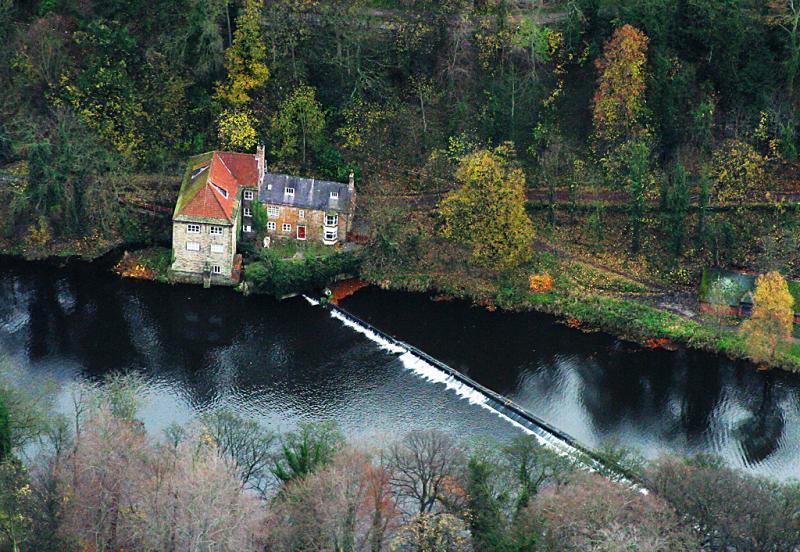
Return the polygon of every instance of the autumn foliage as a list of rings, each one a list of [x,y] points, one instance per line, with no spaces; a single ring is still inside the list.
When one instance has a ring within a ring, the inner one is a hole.
[[[525,210],[525,177],[523,172],[511,162],[509,148],[501,146],[492,150],[481,150],[468,155],[463,158],[456,172],[456,178],[461,186],[447,195],[439,205],[438,210],[442,220],[441,233],[444,237],[471,247],[473,258],[478,265],[502,268],[512,268],[529,257],[534,233],[533,225]]]
[[[751,318],[742,323],[742,330],[750,358],[756,362],[768,362],[773,361],[780,346],[791,338],[793,327],[794,305],[794,299],[789,291],[787,283],[780,273],[775,271],[760,275],[757,279],[755,291],[753,295],[753,308]]]
[[[643,129],[646,112],[645,101],[645,67],[647,60],[648,36],[628,23],[617,29],[610,40],[605,44],[603,54],[595,63],[598,73],[597,89],[593,98],[593,120],[596,140],[607,145],[615,144],[637,136]]]
[[[529,288],[532,293],[540,293],[549,290],[553,287],[553,278],[548,272],[542,272],[544,273],[531,274],[529,277]]]

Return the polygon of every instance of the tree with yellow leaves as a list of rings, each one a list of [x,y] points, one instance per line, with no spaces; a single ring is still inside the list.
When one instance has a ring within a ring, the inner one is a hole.
[[[637,138],[643,130],[647,112],[645,101],[646,82],[645,69],[647,58],[648,38],[643,32],[628,23],[615,30],[612,37],[604,46],[603,54],[595,63],[599,74],[596,91],[593,98],[593,119],[595,140],[608,148],[612,148],[622,142]]]
[[[793,327],[794,299],[789,291],[787,283],[780,273],[775,271],[760,275],[757,279],[753,300],[752,316],[742,324],[741,330],[744,335],[749,356],[755,362],[761,363],[773,361],[780,346],[791,337]]]
[[[227,74],[227,80],[223,83],[218,83],[216,87],[216,96],[225,101],[233,108],[244,108],[252,101],[252,92],[265,84],[269,76],[269,72],[266,62],[266,48],[261,36],[259,21],[260,22],[262,2],[258,0],[245,0],[243,12],[236,20],[236,28],[231,46],[225,51],[225,67]]]
[[[471,246],[473,258],[479,265],[504,269],[512,268],[529,258],[534,232],[533,224],[525,211],[525,178],[522,170],[512,164],[510,158],[512,151],[509,146],[500,146],[492,150],[481,150],[465,156],[461,161],[455,175],[461,186],[447,195],[439,204],[438,212],[442,219],[441,233],[444,237]]]
[[[223,82],[216,83],[215,95],[226,107],[218,120],[218,134],[222,145],[236,148],[249,149],[255,144],[257,135],[255,127],[256,121],[251,108],[254,93],[265,84],[269,76],[269,71],[266,62],[266,47],[261,37],[260,24],[262,5],[261,0],[245,0],[243,11],[236,20],[236,27],[231,46],[225,51],[225,67],[228,78]]]

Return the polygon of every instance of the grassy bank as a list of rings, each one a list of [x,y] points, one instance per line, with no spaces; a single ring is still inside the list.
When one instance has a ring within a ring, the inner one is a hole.
[[[386,289],[433,293],[466,299],[490,309],[499,308],[510,311],[536,311],[554,315],[569,325],[587,331],[602,331],[647,347],[681,345],[742,360],[748,359],[743,337],[735,330],[714,327],[646,303],[646,288],[641,284],[625,277],[589,267],[578,262],[560,262],[551,254],[539,254],[529,266],[515,274],[500,275],[466,269],[457,263],[450,263],[450,269],[440,266],[433,270],[365,272],[364,278]],[[800,372],[800,346],[793,343],[777,354],[771,367]],[[552,286],[538,293],[530,291],[527,275],[543,272],[552,276]]]

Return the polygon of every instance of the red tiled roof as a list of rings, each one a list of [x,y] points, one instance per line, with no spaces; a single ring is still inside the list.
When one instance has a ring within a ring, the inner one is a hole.
[[[254,155],[229,152],[213,152],[208,168],[192,177],[192,172],[204,166],[204,163],[193,163],[188,175],[188,180],[183,183],[180,196],[186,194],[190,197],[181,197],[174,217],[181,216],[217,219],[233,223],[233,208],[239,186],[256,186],[258,175],[257,163]],[[197,178],[199,186],[194,185]]]

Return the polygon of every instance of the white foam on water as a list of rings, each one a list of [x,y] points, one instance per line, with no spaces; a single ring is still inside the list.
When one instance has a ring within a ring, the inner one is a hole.
[[[403,348],[385,339],[376,333],[345,316],[335,309],[331,309],[331,316],[336,319],[340,320],[345,326],[349,327],[362,334],[372,341],[379,345],[381,349],[393,353],[407,353],[406,349]]]
[[[582,453],[566,442],[544,430],[536,431],[520,423],[492,407],[487,396],[480,391],[466,384],[421,358],[405,348],[386,339],[368,328],[363,326],[335,309],[331,309],[331,316],[340,321],[346,326],[365,336],[378,345],[381,349],[391,353],[399,354],[398,358],[405,368],[427,381],[444,384],[447,389],[452,389],[458,396],[467,400],[471,403],[491,412],[528,435],[533,435],[541,445],[563,456],[575,459],[583,457]],[[624,483],[644,494],[648,491],[623,478]],[[597,471],[597,464],[590,460],[583,463],[589,471]],[[320,304],[314,300],[304,296],[312,305]]]
[[[305,295],[303,295],[303,298],[307,300],[306,301],[313,306],[317,306],[321,303],[319,301],[309,297]]]

